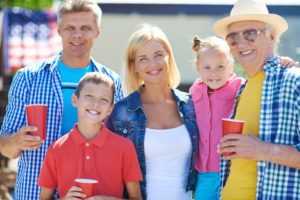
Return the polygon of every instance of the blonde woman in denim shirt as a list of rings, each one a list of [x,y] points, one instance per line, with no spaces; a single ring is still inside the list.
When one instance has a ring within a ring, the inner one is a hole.
[[[115,105],[114,111],[108,121],[108,127],[115,132],[129,138],[134,142],[143,174],[143,180],[141,183],[141,188],[144,199],[151,200],[169,199],[176,200],[188,200],[192,199],[192,191],[195,187],[196,177],[193,167],[198,140],[194,109],[190,98],[187,94],[176,89],[180,81],[180,77],[174,57],[172,48],[166,36],[161,29],[155,26],[148,25],[144,25],[131,35],[126,55],[125,82],[129,95],[124,99]]]

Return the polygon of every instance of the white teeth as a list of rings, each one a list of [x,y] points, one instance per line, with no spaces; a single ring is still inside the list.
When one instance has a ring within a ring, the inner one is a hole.
[[[254,51],[250,50],[246,50],[248,51],[241,51],[240,54],[243,55],[248,55],[252,53]]]
[[[91,110],[88,110],[89,113],[94,115],[98,115],[99,113],[99,112]]]

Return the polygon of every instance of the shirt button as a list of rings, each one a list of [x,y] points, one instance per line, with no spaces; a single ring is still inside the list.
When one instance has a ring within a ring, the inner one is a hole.
[[[124,129],[123,132],[125,134],[128,132],[127,129]]]
[[[90,160],[90,156],[86,156],[86,160]]]
[[[91,145],[89,143],[85,143],[85,146],[88,147]]]

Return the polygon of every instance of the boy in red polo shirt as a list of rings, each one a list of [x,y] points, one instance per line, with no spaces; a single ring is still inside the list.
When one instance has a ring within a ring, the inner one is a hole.
[[[129,195],[129,199],[141,199],[139,184],[142,177],[134,146],[129,140],[113,133],[105,127],[103,121],[111,112],[113,108],[114,86],[112,80],[105,76],[95,72],[91,72],[86,74],[80,81],[78,86],[72,99],[73,105],[78,109],[78,124],[68,133],[52,144],[48,150],[40,172],[39,183],[41,190],[40,196],[42,200],[52,199],[56,189],[62,200],[73,199],[81,199],[86,197],[80,187],[75,186],[74,180],[77,178],[90,178],[95,179],[99,182],[95,185],[94,192],[97,195],[86,199],[122,199],[123,191],[125,185]]]

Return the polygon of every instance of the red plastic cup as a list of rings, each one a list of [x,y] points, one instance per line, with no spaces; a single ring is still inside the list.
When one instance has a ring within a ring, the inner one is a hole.
[[[26,106],[26,110],[27,120],[28,125],[37,127],[39,129],[36,131],[30,132],[31,135],[37,136],[41,137],[42,141],[46,139],[46,131],[47,117],[48,107],[47,105],[37,104],[31,104]]]
[[[223,136],[227,135],[228,134],[242,134],[245,121],[232,119],[227,118],[223,118],[222,120]],[[234,152],[230,152],[229,153],[225,153],[222,155],[226,156],[229,156],[234,154]]]
[[[80,187],[83,191],[83,192],[86,196],[87,197],[85,198],[90,197],[94,195],[94,190],[93,192],[95,184],[99,183],[98,182],[98,181],[94,179],[84,178],[78,178],[76,179],[75,180],[76,185]]]

